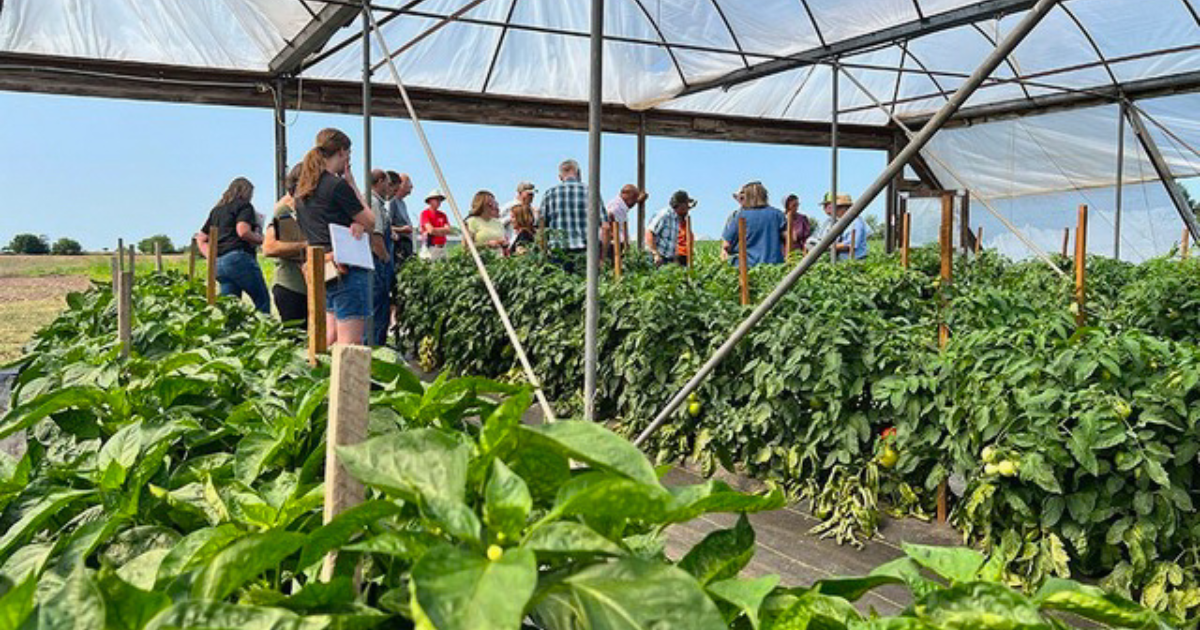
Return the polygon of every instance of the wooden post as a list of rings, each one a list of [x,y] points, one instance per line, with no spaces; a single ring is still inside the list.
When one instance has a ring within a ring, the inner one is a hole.
[[[195,238],[194,236],[189,243],[189,253],[188,276],[189,284],[194,281],[196,263],[197,253],[197,246]]]
[[[746,221],[744,216],[738,216],[738,234],[739,244],[738,255],[739,269],[740,301],[743,306],[750,304],[748,281],[748,261],[746,249]]]
[[[324,266],[325,250],[320,246],[308,246],[307,251],[307,275],[306,280],[307,286],[308,314],[308,360],[310,365],[317,366],[317,355],[325,352],[327,347],[325,309],[325,289]]]
[[[977,233],[975,245],[975,254],[977,255],[981,252],[982,246],[982,242],[984,227],[980,226]]]
[[[792,227],[793,215],[787,212],[786,217],[786,225],[785,246],[784,250],[785,264],[790,255],[792,248]]]
[[[132,324],[132,288],[134,280],[134,273],[131,269],[121,273],[121,279],[119,283],[118,316],[118,336],[120,347],[120,357],[125,358],[130,357]]]
[[[952,193],[945,193],[942,197],[942,214],[940,230],[940,244],[941,262],[940,277],[942,291],[945,291],[952,279],[953,247],[953,202],[954,198]],[[945,481],[939,484],[937,492],[937,522],[944,525],[947,521],[948,512],[947,499],[947,485]],[[943,297],[942,304],[942,314],[938,332],[939,349],[944,348],[948,342],[949,336],[949,328],[945,322],[947,303]]]
[[[128,248],[129,262],[129,266],[128,271],[131,273],[135,273],[136,269],[135,264],[135,246],[131,244]]]
[[[367,433],[369,409],[371,350],[365,346],[338,344],[333,347],[332,371],[330,383],[324,490],[324,523],[328,523],[341,513],[363,502],[365,495],[365,487],[350,475],[338,461],[337,447],[355,444],[363,441]],[[336,563],[336,552],[330,552],[325,559],[321,575],[322,582],[332,579]]]
[[[851,246],[849,254],[851,255],[849,257],[851,261],[856,260],[857,240],[857,231],[851,231]]]
[[[548,254],[548,241],[546,229],[546,224],[544,216],[539,216],[538,238],[542,254],[544,255]]]
[[[1190,235],[1189,230],[1185,227],[1183,231],[1181,243],[1181,260],[1187,261],[1189,257]]]
[[[911,223],[911,216],[908,212],[904,212],[902,216],[901,253],[901,259],[902,267],[906,269],[909,267],[910,237]]]
[[[623,244],[621,240],[621,235],[616,228],[617,223],[611,223],[614,229],[612,230],[613,234],[611,235],[613,246],[614,268],[614,275],[616,279],[620,279],[622,274],[622,248]]]
[[[1080,205],[1078,212],[1078,222],[1075,245],[1075,296],[1078,309],[1076,316],[1077,326],[1084,326],[1086,322],[1085,306],[1086,302],[1086,250],[1088,214],[1088,205]]]
[[[210,227],[206,261],[207,271],[207,299],[209,305],[215,305],[217,296],[217,258],[219,254],[219,248],[217,239],[218,235],[218,231],[216,227]],[[319,311],[324,313],[324,307]]]
[[[164,271],[161,247],[161,243],[159,241],[155,241],[154,246],[154,251],[156,263],[156,272],[161,274]]]
[[[115,304],[119,301],[121,273],[121,265],[120,260],[122,254],[118,253],[111,257],[111,273],[112,295]]]
[[[686,220],[686,228],[687,232],[686,237],[686,241],[687,263],[689,271],[693,270],[694,258],[694,233],[692,227],[692,219],[689,214]]]
[[[1070,228],[1064,228],[1063,240],[1062,245],[1062,256],[1066,259],[1068,256],[1068,248],[1070,237]]]

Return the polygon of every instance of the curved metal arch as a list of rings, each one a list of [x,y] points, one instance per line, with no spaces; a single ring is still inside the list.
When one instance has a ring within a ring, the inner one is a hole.
[[[515,13],[515,9],[519,0],[512,0],[510,7],[505,20],[505,25],[502,29],[500,34],[480,92],[486,93],[495,69],[504,42],[511,22]]]
[[[977,23],[972,23],[974,30],[987,40],[990,46],[995,47],[997,42]],[[1011,55],[1005,57],[1004,63],[1012,73],[1014,77],[1019,79],[1020,73],[1013,62]],[[1026,99],[1032,99],[1032,96],[1026,86],[1018,80],[1018,85],[1022,91]]]
[[[807,0],[801,0],[801,3],[812,25],[822,47],[828,47],[828,44],[809,4]]]
[[[663,46],[666,50],[679,76],[683,86],[686,88],[689,84],[685,75],[672,47],[667,41],[664,34],[656,20],[650,14],[641,0],[631,0],[636,4],[658,36]]]
[[[738,38],[720,5],[718,0],[710,0],[720,19],[721,19],[742,59],[744,67],[749,68],[750,64],[743,48]]]
[[[1059,4],[1058,8],[1062,10],[1076,26],[1095,53],[1098,59],[1109,76],[1111,82],[1119,91],[1120,83],[1103,53],[1095,40],[1087,29],[1072,11],[1064,4]]]
[[[1181,0],[1185,7],[1191,15],[1198,26],[1200,26],[1200,15],[1195,8],[1191,4],[1190,0]]]
[[[937,89],[941,96],[948,102],[954,91],[947,91],[941,84],[929,69],[911,50],[908,46],[908,41],[900,43],[902,54],[911,58],[914,62],[929,79]]]

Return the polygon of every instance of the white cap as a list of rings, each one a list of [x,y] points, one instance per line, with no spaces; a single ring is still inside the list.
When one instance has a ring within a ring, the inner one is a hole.
[[[435,188],[428,194],[426,196],[424,200],[427,202],[432,198],[436,198],[445,199],[445,195],[441,192],[440,188]]]

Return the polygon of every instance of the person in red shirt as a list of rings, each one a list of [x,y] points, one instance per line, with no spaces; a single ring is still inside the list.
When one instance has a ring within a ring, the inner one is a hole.
[[[439,209],[445,197],[439,189],[434,189],[425,199],[428,205],[420,217],[420,229],[423,239],[420,257],[426,260],[438,260],[444,258],[445,254],[446,236],[453,232],[446,214]]]

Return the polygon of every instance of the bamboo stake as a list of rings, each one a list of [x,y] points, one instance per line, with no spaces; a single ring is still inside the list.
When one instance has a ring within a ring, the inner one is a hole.
[[[620,279],[622,274],[622,249],[621,234],[616,228],[616,224],[612,222],[613,229],[612,239],[614,266],[614,274],[616,279]]]
[[[154,246],[154,252],[156,263],[156,272],[161,274],[164,271],[161,247],[161,243],[159,241],[155,241]]]
[[[1068,248],[1070,237],[1070,228],[1064,228],[1063,240],[1062,245],[1062,256],[1067,259],[1068,256]]]
[[[947,193],[942,195],[942,212],[940,236],[941,267],[940,271],[941,289],[945,291],[952,279],[953,247],[953,193]],[[946,524],[948,515],[947,496],[947,485],[945,481],[939,484],[937,492],[937,520],[939,524]],[[943,296],[942,305],[942,320],[939,326],[938,335],[939,349],[944,349],[949,339],[949,328],[945,321],[946,315],[947,303]]]
[[[1184,227],[1181,243],[1181,259],[1185,261],[1189,259],[1190,233],[1188,229]]]
[[[911,216],[909,213],[905,212],[902,219],[902,232],[901,255],[901,261],[903,269],[908,269],[909,265],[910,244]]]
[[[739,248],[738,252],[739,266],[740,301],[743,306],[750,304],[748,281],[748,261],[746,249],[746,222],[745,217],[738,216],[738,230]]]
[[[209,233],[206,262],[207,266],[207,297],[209,305],[215,305],[217,296],[217,283],[216,279],[217,259],[219,251],[218,238],[218,229],[215,227],[211,227]]]
[[[308,309],[308,361],[311,366],[316,366],[318,362],[318,355],[325,352],[327,348],[327,336],[325,312],[325,287],[324,268],[325,252],[322,246],[308,246],[307,251],[307,263],[306,274]]]
[[[1088,205],[1079,205],[1078,224],[1075,245],[1075,295],[1077,307],[1076,320],[1077,326],[1083,327],[1086,323],[1085,305],[1086,301],[1086,261],[1088,210]]]
[[[334,345],[329,396],[329,413],[327,434],[323,522],[328,523],[341,513],[363,502],[366,489],[338,462],[337,447],[361,443],[366,437],[369,412],[371,350],[365,346],[339,344]],[[330,552],[326,555],[321,575],[322,581],[327,582],[332,579],[336,565],[337,552]]]

